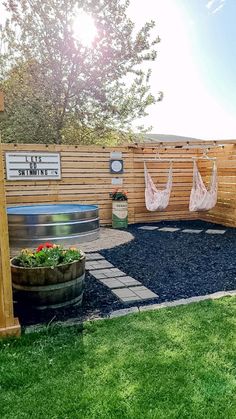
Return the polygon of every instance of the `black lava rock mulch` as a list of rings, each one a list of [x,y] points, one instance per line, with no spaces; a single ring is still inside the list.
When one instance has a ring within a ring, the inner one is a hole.
[[[176,227],[182,229],[202,229],[202,233],[196,234],[183,233],[180,231],[172,232],[160,232],[156,230],[151,231],[138,229],[139,225],[130,226],[129,231],[134,236],[135,240],[113,249],[100,252],[106,259],[125,272],[159,295],[158,302],[168,301],[213,293],[219,291],[236,289],[236,230],[213,224],[197,221],[181,221],[177,222],[164,222],[155,224],[160,227]],[[208,229],[223,229],[227,231],[224,235],[211,235],[204,232]]]
[[[142,304],[156,303],[212,293],[219,291],[236,289],[236,229],[229,228],[199,221],[165,222],[152,224],[161,227],[176,227],[182,230],[186,228],[204,230],[199,234],[190,234],[179,231],[173,233],[143,230],[139,229],[142,224],[129,226],[128,231],[134,236],[134,240],[111,249],[100,251],[102,255],[116,267],[138,280],[148,288],[158,294],[159,299],[147,300]],[[105,315],[111,311],[126,307],[112,294],[108,288],[102,285],[89,274],[86,275],[86,286],[82,308],[69,308],[39,313],[35,313],[24,310],[18,310],[17,314],[20,318],[22,324],[29,324],[62,320],[76,317],[82,320],[98,316]],[[225,235],[211,235],[204,233],[208,228],[226,230]],[[141,305],[134,303],[129,305]]]

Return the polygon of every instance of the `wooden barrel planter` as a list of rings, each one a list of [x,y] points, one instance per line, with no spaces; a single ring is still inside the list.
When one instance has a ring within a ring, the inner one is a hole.
[[[39,310],[50,309],[54,309],[71,305],[81,305],[84,291],[85,265],[85,255],[83,255],[81,259],[68,264],[63,264],[59,265],[54,268],[46,267],[29,268],[16,266],[14,263],[15,257],[11,261],[11,265],[12,281],[14,294],[14,298],[19,304],[23,304]]]

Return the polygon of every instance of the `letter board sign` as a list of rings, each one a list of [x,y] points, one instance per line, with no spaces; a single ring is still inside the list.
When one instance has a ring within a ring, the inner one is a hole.
[[[28,152],[5,152],[7,180],[55,180],[61,179],[61,174],[60,153]]]

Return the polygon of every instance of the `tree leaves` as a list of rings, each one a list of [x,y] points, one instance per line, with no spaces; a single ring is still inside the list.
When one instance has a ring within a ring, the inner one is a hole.
[[[130,130],[132,121],[146,114],[146,108],[155,102],[155,98],[151,95],[149,86],[150,72],[142,67],[142,62],[156,60],[156,48],[159,38],[152,38],[153,22],[146,23],[139,31],[134,31],[134,24],[127,16],[128,1],[118,0],[42,0],[38,2],[27,0],[6,0],[5,4],[10,16],[3,33],[4,43],[7,47],[7,54],[1,68],[2,85],[6,96],[7,119],[1,123],[4,140],[18,142],[54,142],[59,143],[72,140],[71,136],[73,132],[73,142],[80,143],[83,136],[89,142],[101,140],[102,136],[117,133],[119,138],[123,138],[123,133]],[[72,27],[74,12],[81,8],[93,17],[97,30],[97,35],[91,48],[87,47],[74,37]]]

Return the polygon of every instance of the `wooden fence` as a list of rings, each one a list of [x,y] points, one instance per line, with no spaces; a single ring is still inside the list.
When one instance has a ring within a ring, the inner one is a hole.
[[[232,145],[228,145],[221,149],[222,148],[210,151],[209,155],[213,155],[217,158],[218,176],[218,202],[214,209],[206,213],[199,213],[199,217],[200,219],[225,225],[227,226],[236,227],[236,144]],[[201,162],[200,168],[206,182],[210,182],[211,170],[209,163]]]
[[[21,145],[3,144],[4,151],[30,151],[49,152],[56,151],[61,153],[62,179],[57,181],[6,181],[6,188],[7,205],[15,205],[45,203],[81,203],[98,204],[100,208],[100,218],[103,225],[111,225],[111,200],[108,193],[115,188],[111,183],[113,178],[118,177],[124,179],[122,188],[128,191],[129,201],[129,223],[148,222],[171,219],[175,220],[200,218],[228,225],[235,225],[236,155],[236,145],[228,145],[222,150],[212,142],[210,153],[218,158],[219,174],[219,201],[216,208],[208,214],[189,213],[188,209],[190,192],[192,184],[192,176],[193,166],[191,162],[174,162],[173,167],[173,187],[168,208],[161,212],[148,212],[145,207],[144,196],[144,172],[143,167],[145,159],[156,158],[156,147],[149,145],[134,147],[134,146],[119,148],[97,147],[91,146]],[[182,145],[168,143],[161,145],[160,156],[167,158],[189,158],[202,154],[199,141],[194,148],[178,148]],[[155,182],[162,186],[166,183],[169,163],[148,162],[147,166]],[[120,175],[110,175],[109,166],[110,155],[111,151],[121,151],[124,162],[124,173]],[[209,179],[210,162],[199,161],[199,167],[207,182]]]

